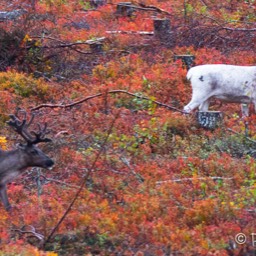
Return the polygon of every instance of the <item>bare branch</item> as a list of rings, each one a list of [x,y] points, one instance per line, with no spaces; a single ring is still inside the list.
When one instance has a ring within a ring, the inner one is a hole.
[[[231,132],[244,137],[249,141],[255,143],[256,143],[256,141],[252,139],[245,135],[235,131],[230,128],[227,128],[227,130]]]
[[[40,175],[39,179],[41,176],[44,180],[45,181],[54,182],[68,187],[78,189],[79,187],[80,186],[71,185],[65,182],[58,180],[46,177],[45,175],[41,174]]]
[[[21,234],[28,234],[36,238],[42,243],[44,239],[44,236],[41,234],[37,233],[35,228],[33,226],[29,225],[26,225],[24,226],[20,229],[13,229],[13,231],[18,232]]]
[[[184,182],[188,181],[201,180],[208,180],[210,179],[215,181],[218,180],[233,180],[233,178],[231,178],[227,177],[229,178],[224,177],[214,176],[212,177],[205,177],[191,178],[187,178],[175,179],[171,180],[161,181],[156,182],[157,185],[164,184],[164,183],[177,182]]]
[[[132,7],[132,8],[144,11],[150,11],[166,14],[166,15],[170,15],[172,14],[167,11],[155,6],[151,5],[147,5],[140,3],[137,2],[138,5],[140,5],[140,6],[132,5],[128,5],[128,7]]]
[[[154,34],[154,32],[148,31],[122,31],[117,30],[115,31],[106,31],[106,33],[111,34],[121,34],[136,35],[146,35],[153,36]]]
[[[44,246],[49,242],[53,235],[57,230],[64,220],[71,210],[74,204],[78,198],[84,187],[88,179],[93,171],[98,160],[102,153],[112,131],[115,124],[117,120],[120,115],[121,110],[119,110],[115,116],[111,124],[110,125],[105,138],[102,145],[97,154],[92,164],[82,181],[80,186],[77,191],[74,197],[71,201],[69,205],[64,213],[56,225],[52,230],[47,238],[42,245],[42,247],[46,247]]]
[[[134,170],[134,169],[130,164],[129,160],[125,157],[120,157],[120,159],[128,168],[131,172],[141,184],[142,183],[144,182],[144,178]]]
[[[256,33],[256,28],[250,28],[252,29],[248,28],[234,28],[226,27],[222,27],[222,29],[233,31],[246,32],[254,32],[255,31]]]
[[[69,104],[61,105],[63,104],[42,104],[38,106],[33,107],[31,110],[31,111],[35,111],[42,108],[69,108],[83,103],[91,99],[103,96],[104,95],[106,95],[103,93],[100,93],[86,97],[82,99]],[[116,94],[121,93],[126,94],[130,96],[145,100],[150,101],[158,105],[159,106],[172,110],[182,113],[186,113],[184,111],[174,107],[148,98],[144,96],[134,94],[125,90],[111,90],[113,91],[109,91],[106,93],[112,94]]]

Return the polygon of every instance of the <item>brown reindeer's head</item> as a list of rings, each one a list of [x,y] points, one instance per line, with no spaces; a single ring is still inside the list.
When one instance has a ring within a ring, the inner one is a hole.
[[[45,124],[43,128],[40,124],[37,124],[38,128],[38,132],[33,131],[29,132],[28,129],[32,123],[34,119],[34,114],[32,114],[30,119],[31,120],[27,121],[27,113],[23,110],[19,109],[15,115],[10,115],[10,120],[6,123],[9,125],[26,141],[26,144],[19,144],[18,148],[20,153],[20,161],[24,167],[34,167],[51,168],[54,164],[53,160],[51,159],[39,149],[36,145],[41,142],[50,142],[52,141],[44,136],[47,134],[47,124]],[[18,116],[21,112],[24,116],[21,121]]]
[[[6,210],[9,211],[11,208],[8,198],[7,193],[6,184],[10,182],[18,176],[28,167],[34,167],[51,168],[54,164],[53,160],[51,159],[38,148],[37,148],[36,144],[42,142],[48,142],[52,141],[44,136],[47,134],[47,125],[45,124],[43,128],[39,123],[38,125],[38,132],[33,131],[29,132],[28,129],[32,123],[34,118],[34,114],[31,115],[31,119],[27,122],[27,113],[23,110],[19,109],[15,115],[10,115],[10,119],[7,123],[26,141],[26,144],[19,144],[18,149],[13,150],[9,151],[1,151],[0,158],[0,198]],[[17,116],[23,115],[23,119],[21,119]]]

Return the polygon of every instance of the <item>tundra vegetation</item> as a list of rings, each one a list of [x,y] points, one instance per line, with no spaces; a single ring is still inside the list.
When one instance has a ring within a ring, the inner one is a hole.
[[[1,2],[0,29],[0,124],[1,128],[0,145],[3,150],[12,150],[20,138],[8,126],[9,115],[20,108],[35,116],[35,122],[48,123],[50,143],[42,144],[42,150],[56,163],[52,171],[32,167],[20,178],[8,185],[8,198],[13,207],[9,213],[0,205],[0,255],[253,255],[256,251],[255,243],[256,163],[256,115],[252,105],[249,117],[241,118],[239,103],[226,104],[214,99],[208,109],[224,111],[223,125],[214,130],[206,130],[198,127],[193,114],[185,115],[180,111],[190,101],[192,93],[190,82],[186,78],[187,70],[183,60],[174,56],[195,55],[194,65],[211,64],[224,64],[246,66],[255,66],[255,0],[209,1],[190,0],[182,1],[159,0],[135,1],[120,7],[117,0],[107,1],[17,0]],[[170,20],[163,28],[170,26],[170,31],[153,33],[155,19]],[[243,240],[239,233],[244,233],[247,239]]]

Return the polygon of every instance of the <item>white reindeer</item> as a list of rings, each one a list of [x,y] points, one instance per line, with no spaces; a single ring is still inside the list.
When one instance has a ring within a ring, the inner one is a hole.
[[[191,81],[192,91],[192,98],[190,102],[183,108],[185,112],[189,113],[196,108],[199,107],[199,111],[207,111],[210,103],[210,98],[216,98],[226,102],[235,103],[242,103],[242,112],[243,116],[248,116],[249,114],[248,104],[253,103],[256,111],[256,66],[240,66],[220,64],[209,64],[207,65],[202,65],[193,67],[188,71],[187,75],[187,79]]]

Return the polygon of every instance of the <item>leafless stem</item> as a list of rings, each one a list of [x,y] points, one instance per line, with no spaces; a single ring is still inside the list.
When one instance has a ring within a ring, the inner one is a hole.
[[[61,218],[60,219],[47,238],[42,246],[43,248],[48,243],[54,234],[65,219],[67,215],[68,215],[83,189],[87,181],[91,174],[94,169],[97,162],[104,149],[105,144],[106,144],[111,133],[115,123],[119,116],[121,110],[119,110],[112,122],[113,123],[111,123],[106,136],[101,147],[92,164],[81,183],[81,184],[76,193],[74,197],[71,201],[68,207]]]
[[[100,97],[105,95],[105,93],[100,93],[93,95],[89,96],[77,101],[73,102],[69,104],[42,104],[38,106],[33,107],[31,110],[31,111],[35,111],[42,108],[68,108],[73,107],[76,105],[81,104],[85,102],[94,98]],[[130,96],[145,100],[150,101],[158,105],[159,106],[182,113],[186,113],[185,112],[172,106],[150,99],[144,96],[138,95],[135,94],[125,90],[111,90],[113,91],[109,91],[106,93],[112,94],[116,94],[120,93],[129,95]]]
[[[13,231],[18,232],[21,234],[29,234],[34,237],[38,239],[41,243],[43,241],[44,237],[42,234],[37,233],[34,227],[30,225],[26,225],[24,226],[20,229],[13,229]]]
[[[137,179],[141,184],[144,180],[142,176],[136,172],[132,166],[130,164],[129,160],[125,157],[120,157],[121,161],[128,167],[131,172]]]
[[[71,188],[75,188],[76,189],[80,187],[78,186],[68,184],[65,182],[50,178],[48,178],[45,176],[41,174],[40,177],[41,177],[46,181],[58,183],[66,186]]]
[[[252,139],[247,136],[235,131],[230,128],[227,128],[227,130],[238,135],[244,136],[247,140],[252,142],[255,143],[256,143],[256,141]]]
[[[213,176],[211,177],[205,177],[191,178],[187,178],[175,179],[163,181],[159,181],[155,183],[158,185],[160,185],[165,183],[176,182],[195,181],[193,180],[208,180],[210,179],[215,181],[218,180],[233,180],[233,178],[225,177]]]

